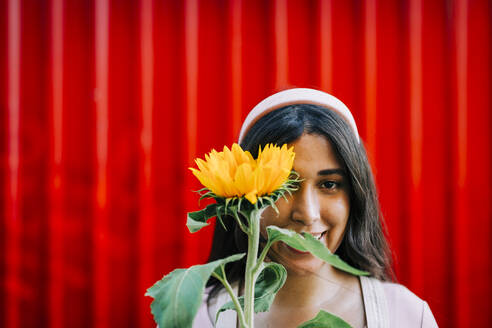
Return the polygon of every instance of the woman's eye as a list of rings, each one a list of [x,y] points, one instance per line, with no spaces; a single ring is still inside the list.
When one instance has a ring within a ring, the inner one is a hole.
[[[322,182],[321,185],[322,188],[332,190],[338,188],[340,184],[338,182],[332,181],[324,181],[326,182]]]

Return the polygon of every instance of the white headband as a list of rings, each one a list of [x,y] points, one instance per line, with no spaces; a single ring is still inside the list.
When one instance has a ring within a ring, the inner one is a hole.
[[[360,142],[358,131],[355,121],[350,111],[346,105],[334,96],[318,90],[306,88],[293,88],[276,93],[266,98],[256,105],[250,112],[243,123],[239,136],[238,143],[240,144],[248,131],[260,118],[276,109],[290,105],[297,104],[312,104],[321,106],[332,110],[339,114],[351,127],[355,135],[358,142]]]

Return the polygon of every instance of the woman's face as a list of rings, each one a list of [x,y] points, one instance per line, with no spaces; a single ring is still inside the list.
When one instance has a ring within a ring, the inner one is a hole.
[[[299,173],[302,180],[297,191],[291,196],[287,196],[288,201],[282,198],[276,203],[279,211],[279,215],[270,207],[265,210],[262,216],[261,225],[262,234],[266,237],[266,227],[272,225],[293,230],[297,232],[308,232],[320,239],[320,241],[334,253],[342,241],[350,212],[349,183],[342,166],[337,157],[329,141],[322,136],[310,134],[304,134],[290,145],[294,147],[295,155],[294,170]],[[290,269],[302,272],[317,272],[325,262],[308,253],[299,252],[282,242],[278,242],[271,246],[269,257],[273,260],[283,264]]]

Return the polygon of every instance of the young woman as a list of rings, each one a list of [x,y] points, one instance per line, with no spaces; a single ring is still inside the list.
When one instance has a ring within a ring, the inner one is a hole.
[[[298,88],[276,93],[259,103],[250,113],[244,122],[239,140],[242,148],[249,151],[256,158],[259,146],[263,147],[268,143],[294,145],[295,157],[293,169],[300,174],[302,180],[297,191],[286,200],[281,198],[277,203],[279,214],[270,208],[265,211],[260,222],[262,235],[266,236],[266,226],[272,225],[312,234],[346,262],[355,267],[369,272],[371,277],[357,277],[338,270],[310,254],[298,251],[281,242],[274,244],[268,254],[268,260],[280,263],[286,267],[288,274],[286,283],[278,293],[269,312],[255,314],[255,327],[296,327],[303,322],[312,319],[321,308],[340,317],[354,327],[438,327],[427,304],[403,286],[393,282],[390,251],[383,232],[375,185],[364,147],[359,138],[355,122],[348,108],[336,98],[318,90]],[[227,232],[220,224],[216,225],[209,261],[247,251],[247,239],[233,219],[226,220]],[[194,327],[213,327],[217,310],[230,299],[220,282],[211,279],[208,284],[206,296],[194,322]],[[233,263],[227,267],[227,276],[239,294],[242,294],[245,261]],[[219,318],[217,327],[238,327],[235,311],[225,311]]]

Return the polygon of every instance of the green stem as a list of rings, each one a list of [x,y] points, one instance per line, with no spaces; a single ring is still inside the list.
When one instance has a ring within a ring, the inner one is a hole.
[[[214,272],[213,271],[212,276],[219,280],[224,286],[229,294],[233,302],[239,317],[240,322],[242,327],[246,327],[246,323],[244,315],[244,313],[236,295],[235,294],[231,286],[228,281],[224,270],[224,266],[221,266],[222,274],[224,278],[223,278]]]
[[[264,262],[264,260],[267,254],[270,247],[271,247],[272,243],[269,242],[271,241],[267,241],[267,243],[264,247],[258,259],[258,261],[255,269],[255,273],[257,273],[260,269],[262,262]]]
[[[257,208],[250,213],[249,223],[250,227],[248,237],[248,248],[245,277],[245,288],[244,292],[245,306],[245,311],[246,327],[250,328],[254,328],[254,289],[257,276],[256,269],[259,245],[260,225],[260,218],[261,212]]]

